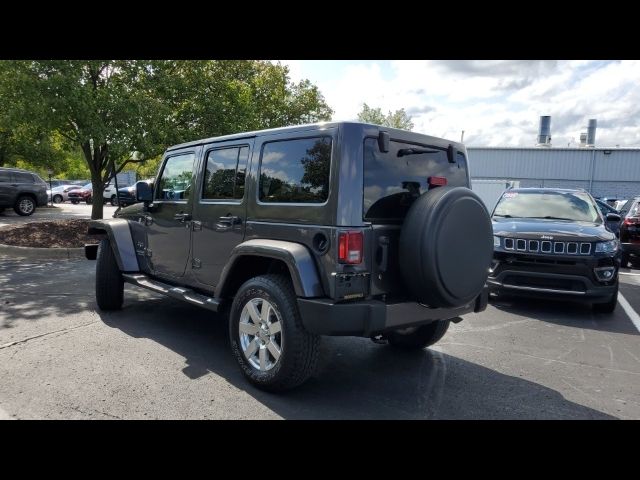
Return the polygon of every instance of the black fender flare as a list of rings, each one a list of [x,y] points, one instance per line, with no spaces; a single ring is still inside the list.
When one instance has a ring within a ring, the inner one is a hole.
[[[128,220],[124,219],[113,218],[113,219],[94,220],[89,223],[88,234],[104,234],[106,233],[113,249],[119,269],[123,272],[139,272],[140,270],[133,240]],[[85,253],[88,259],[96,259],[91,257],[95,253],[89,245],[85,247]]]
[[[266,257],[281,260],[287,265],[292,281],[295,293],[298,297],[309,298],[325,296],[313,257],[308,248],[301,244],[287,241],[260,239],[252,239],[237,245],[233,250],[228,261],[221,274],[216,291],[224,294],[226,286],[230,278],[238,259],[248,256]]]

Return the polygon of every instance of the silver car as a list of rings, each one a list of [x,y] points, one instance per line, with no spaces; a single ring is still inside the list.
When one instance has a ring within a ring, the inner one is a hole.
[[[47,197],[54,203],[61,203],[69,200],[68,196],[68,192],[72,190],[82,188],[81,186],[77,185],[60,185],[51,189],[47,189]]]

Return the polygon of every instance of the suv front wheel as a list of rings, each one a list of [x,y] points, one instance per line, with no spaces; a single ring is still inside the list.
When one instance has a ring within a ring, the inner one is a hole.
[[[593,303],[593,311],[600,313],[613,313],[617,305],[618,293],[618,288],[616,288],[615,292],[607,302],[601,303]]]
[[[123,303],[123,296],[124,282],[111,245],[109,239],[102,239],[98,247],[96,269],[96,281],[95,286],[97,306],[102,310],[117,310],[121,308]]]
[[[17,200],[14,206],[14,210],[18,215],[23,216],[29,216],[33,214],[36,209],[36,204],[35,200],[31,197],[26,195],[21,195]]]
[[[250,279],[241,286],[235,297],[231,308],[229,330],[232,351],[245,377],[258,388],[270,391],[280,391],[292,388],[303,383],[314,373],[317,362],[320,337],[304,330],[295,295],[290,281],[286,276],[269,274]]]

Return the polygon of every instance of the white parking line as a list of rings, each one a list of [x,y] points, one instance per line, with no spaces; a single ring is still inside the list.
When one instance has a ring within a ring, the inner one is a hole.
[[[640,332],[640,317],[634,310],[624,296],[620,293],[618,293],[618,301],[638,331]]]

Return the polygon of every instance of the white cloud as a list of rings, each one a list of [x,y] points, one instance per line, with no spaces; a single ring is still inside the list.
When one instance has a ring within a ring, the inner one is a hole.
[[[317,84],[334,112],[333,120],[355,120],[363,102],[386,111],[403,108],[412,113],[416,131],[436,136],[459,140],[463,129],[467,145],[532,146],[536,143],[539,115],[551,115],[552,143],[559,147],[573,141],[575,145],[590,118],[598,118],[597,145],[640,146],[640,61],[607,62],[574,60],[570,61],[411,61],[338,63],[326,60],[326,70],[335,69],[335,74],[316,79],[310,76],[304,61],[284,61],[291,69],[291,76],[296,82],[305,77]]]

